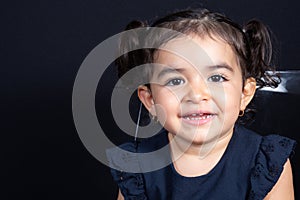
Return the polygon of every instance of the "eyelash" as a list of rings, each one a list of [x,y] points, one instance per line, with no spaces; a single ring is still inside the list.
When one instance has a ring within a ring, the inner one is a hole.
[[[216,83],[220,82],[224,82],[229,80],[226,78],[227,77],[221,74],[215,74],[217,75],[213,75],[208,78],[208,81],[212,82],[216,82]],[[212,80],[212,78],[218,78],[223,80],[216,81]]]
[[[208,81],[217,83],[222,82],[228,81],[228,80],[225,75],[220,74],[216,74],[211,76],[208,78]],[[169,86],[174,86],[181,85],[185,83],[185,80],[181,78],[173,78],[169,80],[168,80],[166,84],[164,85]],[[180,81],[180,83],[178,84],[174,84],[174,81]],[[215,78],[222,79],[220,80],[213,80],[211,79]]]
[[[168,80],[166,84],[164,85],[169,86],[174,86],[181,85],[185,83],[185,82],[186,81],[181,78],[171,78],[173,79]],[[178,84],[174,84],[173,80],[174,81],[180,81],[180,83]]]

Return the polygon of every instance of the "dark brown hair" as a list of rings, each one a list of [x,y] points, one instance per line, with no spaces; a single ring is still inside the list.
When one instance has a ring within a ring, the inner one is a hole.
[[[279,76],[275,73],[275,69],[272,65],[272,46],[270,32],[264,24],[257,20],[251,20],[243,26],[241,26],[225,16],[219,13],[212,12],[206,9],[192,9],[173,13],[159,19],[150,25],[144,22],[138,21],[133,21],[126,26],[126,30],[142,27],[159,27],[174,30],[186,34],[194,34],[200,37],[208,36],[212,38],[215,36],[223,40],[231,46],[236,55],[242,71],[242,77],[244,81],[251,76],[256,79],[257,85],[260,88],[268,86],[274,88],[278,86],[280,82]],[[153,60],[153,56],[156,50],[154,49],[138,49],[138,50],[122,55],[117,61],[119,76],[121,76],[134,67],[146,63],[151,63]],[[133,36],[121,42],[120,48],[127,49],[132,48],[132,46],[142,43],[153,42],[153,40],[149,40]],[[160,41],[162,44],[171,40],[174,36],[172,37],[167,37]]]

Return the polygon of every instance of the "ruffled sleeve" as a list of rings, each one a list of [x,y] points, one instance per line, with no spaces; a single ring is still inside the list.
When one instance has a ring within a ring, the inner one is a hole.
[[[111,173],[114,180],[117,183],[120,190],[125,199],[126,200],[146,200],[147,198],[145,192],[143,177],[141,173],[135,173],[140,171],[139,164],[136,154],[136,147],[135,143],[127,143],[117,147],[113,148],[106,151],[107,156],[111,170]]]
[[[283,170],[283,167],[289,157],[293,154],[296,143],[295,141],[278,135],[270,135],[263,137],[256,157],[255,166],[252,170],[250,179],[251,183],[251,188],[249,196],[249,200],[262,200],[271,190],[278,180]]]

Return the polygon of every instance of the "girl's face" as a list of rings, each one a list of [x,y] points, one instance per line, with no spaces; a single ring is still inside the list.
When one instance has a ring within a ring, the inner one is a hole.
[[[157,116],[160,122],[169,133],[177,136],[182,139],[191,143],[201,144],[206,142],[217,141],[218,138],[232,133],[234,124],[238,117],[240,110],[244,110],[254,94],[256,85],[253,78],[247,79],[243,88],[241,69],[237,61],[237,57],[229,45],[216,37],[212,38],[208,37],[201,38],[193,35],[194,44],[189,46],[187,39],[176,39],[167,43],[163,48],[168,50],[158,50],[155,56],[155,62],[162,65],[155,66],[153,72],[151,80],[151,92],[147,87],[143,86],[139,87],[139,97],[151,114]],[[193,46],[195,43],[199,46],[196,48]]]

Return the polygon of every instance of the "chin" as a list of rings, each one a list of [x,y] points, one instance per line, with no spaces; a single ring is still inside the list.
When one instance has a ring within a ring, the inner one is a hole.
[[[200,145],[206,143],[208,141],[207,134],[202,132],[203,133],[196,133],[196,135],[194,135],[195,133],[186,134],[188,133],[186,132],[184,133],[182,133],[172,134],[174,138],[174,135],[178,141],[186,142],[187,143],[191,145]]]

